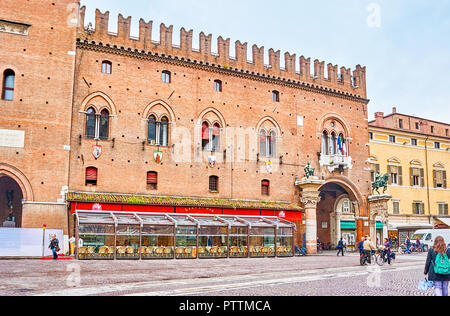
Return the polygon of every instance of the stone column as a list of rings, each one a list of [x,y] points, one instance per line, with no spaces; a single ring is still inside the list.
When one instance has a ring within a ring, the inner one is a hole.
[[[387,194],[382,194],[380,195],[373,195],[368,197],[370,212],[370,216],[369,220],[370,226],[370,234],[373,241],[376,241],[376,217],[379,216],[382,218],[384,226],[383,231],[383,237],[385,237],[385,233],[384,232],[386,228],[386,236],[387,238],[387,224],[384,223],[388,217],[388,203],[392,198],[392,196]]]
[[[301,201],[305,206],[306,235],[306,248],[308,254],[317,254],[317,205],[320,200],[319,193],[319,188],[326,182],[316,177],[309,178],[304,178],[300,181],[295,182],[302,190],[301,197]]]

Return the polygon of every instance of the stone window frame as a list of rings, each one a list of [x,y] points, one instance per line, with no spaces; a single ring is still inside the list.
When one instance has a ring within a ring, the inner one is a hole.
[[[156,113],[150,112],[147,119],[147,145],[153,146],[164,147],[169,147],[170,131],[170,115],[165,113],[158,116]],[[155,139],[150,139],[150,125],[152,122],[152,117],[154,117],[153,123],[155,124]],[[166,133],[166,144],[163,142],[161,142],[161,137],[165,137],[161,133],[163,130],[163,126],[167,126]]]
[[[93,105],[89,105],[85,113],[86,116],[85,121],[85,138],[101,141],[105,141],[109,140],[110,136],[110,125],[111,111],[107,107],[103,107],[99,110]],[[87,132],[88,122],[89,116],[94,116],[95,121],[94,124],[94,135],[88,135]],[[105,120],[107,118],[107,123],[106,136],[101,134],[101,125]],[[93,113],[88,112],[93,109]],[[106,110],[107,114],[104,113]]]

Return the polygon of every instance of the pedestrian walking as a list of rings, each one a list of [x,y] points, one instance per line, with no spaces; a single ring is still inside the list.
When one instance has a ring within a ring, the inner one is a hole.
[[[448,296],[448,289],[450,278],[450,265],[449,261],[450,253],[450,248],[448,248],[442,236],[435,237],[433,248],[429,250],[425,266],[424,274],[427,275],[428,273],[428,280],[433,281],[435,290],[435,296]]]
[[[343,257],[344,255],[344,245],[343,238],[341,238],[338,243],[337,247],[338,251],[337,255],[338,257],[341,252]]]
[[[55,261],[58,257],[57,253],[60,251],[59,244],[59,242],[55,235],[53,234],[51,239],[50,244],[48,248],[52,250],[53,255],[53,259],[55,259]]]

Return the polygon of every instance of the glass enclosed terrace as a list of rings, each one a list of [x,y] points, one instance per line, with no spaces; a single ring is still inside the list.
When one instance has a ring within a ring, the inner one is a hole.
[[[282,257],[294,256],[293,238],[295,224],[285,220],[275,217],[237,216],[227,215],[203,215],[139,213],[90,211],[76,211],[76,232],[77,258],[81,260],[148,259],[241,258]]]

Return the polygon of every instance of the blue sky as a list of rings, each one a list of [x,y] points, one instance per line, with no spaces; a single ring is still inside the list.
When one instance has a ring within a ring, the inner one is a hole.
[[[95,8],[110,12],[110,31],[117,31],[117,15],[132,16],[132,35],[138,35],[138,22],[140,18],[153,21],[153,38],[159,40],[159,24],[174,25],[174,44],[179,44],[179,30],[183,27],[194,30],[193,47],[198,48],[198,35],[202,30],[207,34],[212,33],[213,39],[221,36],[248,43],[250,57],[252,45],[265,46],[267,64],[267,52],[269,48],[280,49],[282,57],[281,64],[284,65],[284,51],[329,62],[354,69],[357,64],[367,67],[367,83],[370,115],[368,119],[373,119],[373,113],[379,111],[389,115],[395,105],[398,112],[450,123],[450,0],[317,0],[313,1],[297,0],[271,1],[265,0],[231,0],[223,1],[201,0],[82,0],[81,4],[87,7],[86,22],[94,22]],[[213,44],[213,51],[217,51],[217,45]],[[230,54],[234,52],[233,45]]]

